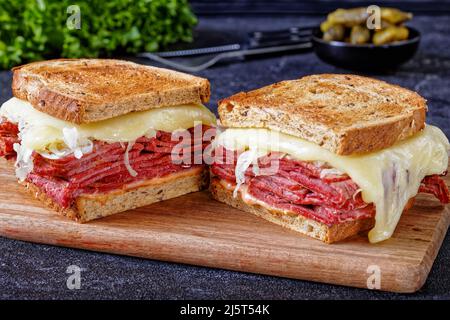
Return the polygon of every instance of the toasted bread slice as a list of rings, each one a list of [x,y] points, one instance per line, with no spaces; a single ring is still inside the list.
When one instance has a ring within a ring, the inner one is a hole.
[[[268,205],[262,206],[258,204],[251,204],[244,202],[240,192],[233,198],[233,191],[223,186],[219,178],[212,176],[209,189],[213,198],[219,201],[241,210],[252,213],[273,223],[322,241],[326,243],[332,243],[340,241],[372,228],[376,222],[374,218],[359,219],[330,226],[302,216],[295,213],[290,214]],[[405,207],[404,212],[413,206],[414,198],[412,198]]]
[[[145,181],[139,186],[123,191],[114,191],[102,194],[97,194],[81,195],[76,198],[72,206],[68,208],[63,208],[55,202],[44,192],[34,184],[26,181],[21,183],[34,197],[42,202],[48,207],[73,220],[82,223],[132,209],[148,205],[157,202],[177,197],[186,194],[202,190],[207,186],[208,180],[208,168],[197,167],[190,170],[177,173],[165,177]]]
[[[59,59],[32,63],[14,68],[12,90],[15,97],[28,101],[38,110],[60,119],[79,124],[99,121],[132,112],[167,106],[207,102],[210,95],[210,85],[208,80],[182,73],[164,69],[141,65],[126,61],[103,59]]]
[[[222,124],[227,127],[240,127],[265,128],[296,136],[317,144],[338,155],[346,155],[369,152],[389,147],[395,143],[411,136],[424,128],[427,101],[414,92],[382,81],[354,75],[332,74],[323,74],[303,77],[297,80],[285,81],[248,92],[242,92],[220,101],[218,110]]]

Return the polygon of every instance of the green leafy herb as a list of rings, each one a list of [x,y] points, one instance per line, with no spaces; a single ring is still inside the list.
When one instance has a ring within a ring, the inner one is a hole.
[[[60,56],[70,58],[110,56],[114,54],[132,54],[142,51],[156,51],[178,41],[192,41],[192,28],[197,22],[186,0],[51,0],[0,0],[0,68],[6,69],[25,62]]]

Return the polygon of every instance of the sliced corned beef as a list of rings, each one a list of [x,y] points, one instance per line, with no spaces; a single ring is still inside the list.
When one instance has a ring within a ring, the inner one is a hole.
[[[71,205],[74,199],[81,194],[102,193],[123,188],[128,184],[163,176],[173,173],[189,170],[194,167],[204,166],[196,160],[196,152],[200,151],[200,155],[209,143],[202,140],[203,135],[197,138],[193,133],[195,128],[188,129],[194,139],[181,146],[180,141],[173,140],[170,132],[157,131],[155,137],[140,137],[133,144],[128,153],[129,165],[138,175],[132,176],[125,163],[125,154],[127,147],[127,143],[110,143],[94,140],[92,152],[78,159],[72,154],[59,159],[49,159],[35,152],[33,154],[33,170],[28,176],[26,180],[35,184],[57,203],[65,208]],[[19,142],[17,125],[4,120],[0,125],[0,155],[9,158],[17,156],[12,148],[13,143]],[[178,155],[184,159],[189,158],[191,163],[174,163],[171,155]],[[202,133],[210,127],[202,126]],[[173,150],[177,145],[177,151]]]
[[[258,165],[259,169],[270,167],[270,159],[277,159],[276,172],[262,175],[256,175],[252,164],[245,172],[245,183],[246,191],[253,197],[273,207],[290,211],[326,224],[331,225],[347,221],[375,217],[375,208],[373,204],[365,203],[362,198],[360,187],[345,173],[340,174],[328,167],[325,163],[301,161],[295,160],[281,154],[270,154],[258,159]],[[236,162],[238,157],[238,153],[222,148],[217,148],[215,154],[215,160],[211,167],[211,172],[216,176],[233,184],[236,182],[235,172]],[[450,203],[450,195],[446,184],[439,175],[432,175],[424,178],[418,191],[435,195],[443,203]]]

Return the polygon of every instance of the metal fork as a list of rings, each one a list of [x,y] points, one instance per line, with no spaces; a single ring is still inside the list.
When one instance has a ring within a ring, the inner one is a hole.
[[[142,53],[138,54],[138,57],[149,59],[167,66],[187,72],[198,72],[207,69],[221,60],[233,58],[241,58],[248,56],[281,52],[312,48],[312,42],[304,42],[301,43],[290,45],[268,47],[253,49],[248,49],[236,51],[223,52],[212,57],[210,55],[206,56],[198,57],[195,61],[191,59],[188,60],[183,63],[173,61],[153,53]]]
[[[293,27],[288,29],[267,31],[257,31],[249,33],[246,43],[237,43],[221,46],[183,50],[154,53],[143,52],[136,56],[149,59],[167,66],[187,72],[198,72],[208,68],[222,60],[236,58],[244,58],[247,56],[252,56],[266,54],[270,54],[311,48],[312,44],[310,40],[313,27]],[[182,62],[174,61],[168,58],[176,58],[178,57],[191,57]]]

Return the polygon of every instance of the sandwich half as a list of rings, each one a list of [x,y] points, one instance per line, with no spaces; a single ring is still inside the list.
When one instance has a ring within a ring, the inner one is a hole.
[[[228,128],[216,137],[214,162],[211,167],[211,191],[214,198],[235,207],[255,214],[277,224],[329,243],[339,241],[366,230],[370,241],[374,243],[388,239],[393,233],[402,213],[409,208],[418,192],[433,194],[443,205],[450,202],[449,190],[441,177],[447,173],[449,142],[441,130],[425,123],[426,101],[415,92],[377,80],[353,75],[323,74],[309,76],[296,80],[281,82],[249,92],[242,92],[220,101],[218,109],[222,125]]]
[[[14,163],[19,182],[37,198],[60,213],[76,221],[84,222],[145,205],[200,190],[207,184],[208,170],[201,157],[197,157],[209,143],[202,138],[205,131],[214,130],[216,118],[203,104],[209,100],[210,88],[208,80],[177,72],[118,60],[82,59],[59,59],[28,64],[14,69],[12,89],[14,97],[3,104],[0,110],[0,155]],[[179,139],[181,131],[190,140]]]

